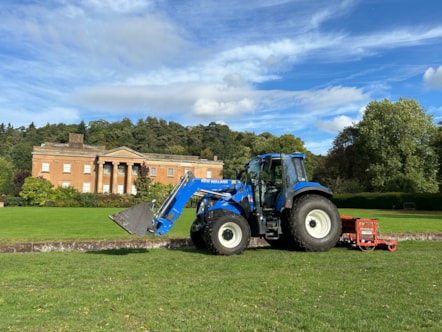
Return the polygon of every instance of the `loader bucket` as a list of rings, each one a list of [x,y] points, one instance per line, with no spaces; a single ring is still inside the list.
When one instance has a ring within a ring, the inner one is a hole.
[[[154,214],[152,210],[154,203],[150,202],[143,202],[139,204],[125,210],[121,211],[109,216],[110,219],[129,233],[135,235],[143,236],[149,233],[154,233],[153,227],[154,228],[153,224]]]

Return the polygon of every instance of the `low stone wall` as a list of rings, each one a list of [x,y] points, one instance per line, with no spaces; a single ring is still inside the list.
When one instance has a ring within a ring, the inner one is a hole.
[[[15,253],[19,252],[23,253],[28,252],[58,252],[78,251],[89,252],[122,249],[154,249],[158,248],[177,249],[189,249],[194,248],[192,241],[189,239],[157,239],[153,240],[145,239],[137,239],[135,240],[96,241],[83,241],[61,242],[49,242],[27,243],[4,244],[0,244],[0,253]],[[261,239],[252,238],[249,247],[257,247],[268,246],[267,242]]]
[[[177,249],[190,249],[195,247],[190,239],[157,239],[153,240],[147,239],[135,239],[133,240],[97,241],[45,242],[31,243],[0,244],[0,253],[19,253],[42,252],[66,252],[73,251],[92,252],[121,249],[154,249],[158,248]],[[399,241],[411,240],[420,241],[442,241],[442,233],[429,233],[427,234],[403,234],[399,235],[389,234],[384,234],[379,238],[386,239],[395,239]],[[252,238],[248,248],[266,247],[269,245],[265,240],[257,238]]]

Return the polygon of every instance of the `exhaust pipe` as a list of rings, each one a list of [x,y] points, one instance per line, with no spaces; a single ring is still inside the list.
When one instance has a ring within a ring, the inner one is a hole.
[[[134,235],[143,236],[147,234],[151,234],[155,233],[155,229],[153,222],[154,218],[154,214],[153,210],[154,202],[143,202],[125,210],[121,211],[109,216],[110,219],[130,234]]]

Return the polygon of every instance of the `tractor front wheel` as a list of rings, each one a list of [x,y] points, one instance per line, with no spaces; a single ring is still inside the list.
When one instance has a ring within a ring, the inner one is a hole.
[[[213,253],[220,255],[228,255],[241,254],[247,247],[249,243],[251,235],[249,224],[242,216],[233,214],[226,214],[213,221],[206,230],[206,243]]]
[[[336,245],[340,237],[342,230],[341,218],[335,205],[328,198],[318,195],[306,195],[298,198],[294,202],[290,216],[289,229],[295,247],[302,250],[309,251],[327,251]]]

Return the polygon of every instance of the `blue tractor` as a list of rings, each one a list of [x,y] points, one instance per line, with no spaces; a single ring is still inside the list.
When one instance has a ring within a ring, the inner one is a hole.
[[[195,178],[191,171],[182,177],[159,208],[155,209],[154,202],[145,202],[110,216],[113,221],[131,234],[142,236],[148,234],[161,236],[169,232],[183,211],[190,198],[195,195],[200,197],[196,209],[196,217],[190,229],[190,236],[196,248],[211,250],[214,254],[223,255],[241,254],[247,247],[251,237],[264,238],[272,247],[310,251],[326,251],[335,246],[340,238],[342,229],[340,216],[336,207],[331,201],[332,191],[316,182],[308,182],[304,164],[304,154],[298,153],[285,154],[270,153],[257,156],[246,163],[244,169],[237,171],[237,179],[209,179]]]

